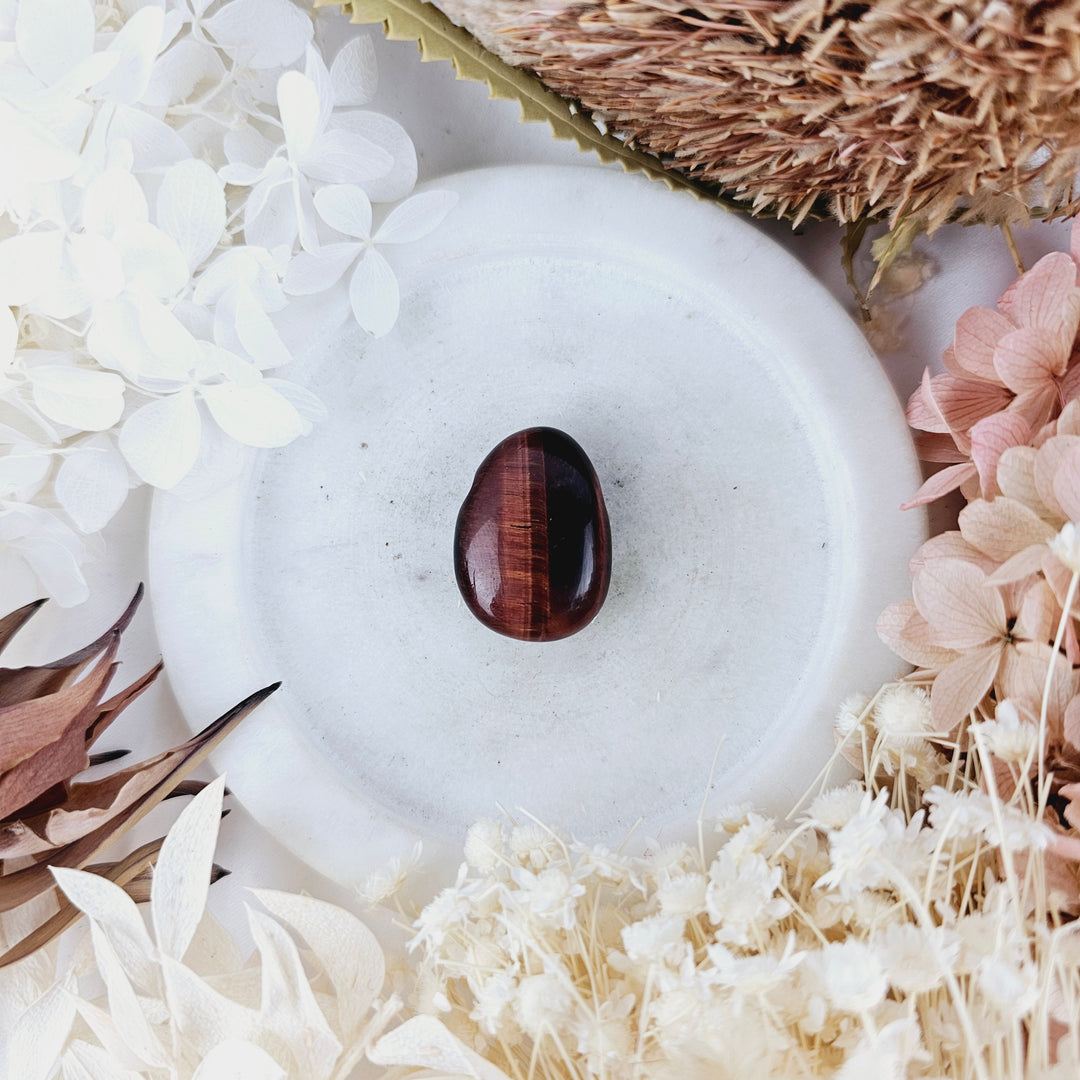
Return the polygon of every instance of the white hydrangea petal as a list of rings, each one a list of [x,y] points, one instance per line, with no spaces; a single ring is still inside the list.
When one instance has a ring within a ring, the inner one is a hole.
[[[360,183],[377,180],[388,175],[394,165],[394,159],[387,150],[373,142],[364,135],[338,128],[327,131],[313,141],[303,158],[303,170],[311,179],[333,184]]]
[[[457,193],[446,190],[433,190],[414,195],[393,209],[376,232],[374,239],[376,243],[403,243],[416,241],[432,232],[444,219],[458,200]]]
[[[100,431],[112,427],[121,417],[124,404],[124,382],[118,375],[108,372],[64,365],[39,365],[30,367],[26,373],[32,387],[34,404],[47,417],[57,423],[85,431]]]
[[[417,181],[418,165],[414,144],[402,125],[386,115],[363,110],[336,113],[329,130],[346,130],[362,136],[388,153],[394,163],[389,171],[379,177],[367,179],[355,179],[361,185],[373,202],[394,202],[406,197],[413,189]]]
[[[349,266],[363,250],[361,245],[349,242],[323,245],[317,254],[301,252],[290,261],[283,283],[285,291],[292,295],[307,295],[324,291],[339,281]],[[319,191],[315,197],[318,204]]]
[[[234,0],[224,5],[210,18],[203,21],[203,26],[220,46],[235,49],[249,66],[259,69],[287,66],[299,58],[313,37],[314,30],[310,16],[288,0]]]
[[[276,1061],[263,1049],[251,1042],[235,1039],[226,1039],[215,1046],[203,1059],[194,1073],[192,1080],[284,1080],[286,1073]]]
[[[95,305],[92,322],[87,335],[87,349],[100,366],[118,371],[134,381],[143,367],[146,348],[146,344],[141,331],[139,311],[131,297],[121,296],[115,299],[103,301]]]
[[[18,552],[38,578],[46,592],[62,607],[72,607],[84,602],[90,594],[80,563],[85,556],[85,546],[76,533],[47,510],[30,504],[8,504],[6,509],[0,507],[0,550],[7,544]]]
[[[306,176],[298,175],[290,186],[294,204],[294,211],[297,223],[297,229],[301,246],[305,251],[318,252],[320,245],[318,236],[317,217],[314,206],[312,189]]]
[[[17,446],[0,458],[0,497],[13,497],[21,501],[29,501],[39,489],[51,470],[51,455],[47,452],[37,452],[26,450]]]
[[[63,253],[63,235],[58,229],[17,235],[0,242],[0,303],[11,306],[28,304],[49,287],[60,270]]]
[[[358,264],[350,281],[349,295],[351,308],[358,324],[376,337],[383,336],[391,330],[398,316],[400,301],[399,287],[392,269],[384,257],[377,250],[371,249]]]
[[[144,298],[138,302],[138,325],[144,348],[141,363],[135,374],[135,381],[146,384],[148,380],[163,380],[178,384],[186,383],[192,371],[201,363],[202,353],[199,343],[171,309],[156,301]]]
[[[320,422],[327,417],[328,411],[324,403],[316,395],[299,384],[272,377],[264,379],[264,385],[271,387],[277,391],[291,403],[303,419],[311,424]]]
[[[136,11],[127,20],[108,46],[107,52],[119,57],[116,65],[109,75],[94,87],[94,96],[119,104],[133,104],[139,101],[149,83],[155,58],[162,44],[164,28],[164,12],[160,8],[149,6]]]
[[[116,234],[115,241],[122,258],[126,280],[131,289],[164,299],[173,297],[185,287],[190,277],[188,262],[176,241],[160,229],[147,223],[137,223],[125,227]]]
[[[287,151],[294,163],[303,161],[320,133],[318,128],[320,105],[317,90],[313,81],[299,72],[290,71],[283,74],[277,85],[277,98]]]
[[[11,307],[0,302],[0,379],[2,379],[5,367],[13,361],[18,342],[18,324]]]
[[[253,126],[245,125],[225,134],[223,145],[230,164],[242,164],[261,170],[275,153],[276,145]]]
[[[130,466],[143,481],[159,488],[168,489],[179,483],[191,468],[198,454],[201,429],[201,422],[193,390],[185,389],[170,396],[152,401],[136,410],[124,423],[119,438],[120,449]]]
[[[240,162],[225,164],[219,170],[219,176],[226,183],[238,186],[255,186],[264,176],[264,171],[262,167],[250,165]],[[248,195],[249,202],[253,196]]]
[[[85,312],[94,301],[116,297],[125,287],[125,277],[120,254],[109,240],[95,234],[87,233],[70,235],[63,251],[60,268],[49,286],[38,295],[33,305],[35,309],[55,319],[66,319]]]
[[[83,443],[64,457],[54,484],[56,498],[64,510],[83,533],[94,533],[104,528],[125,502],[130,486],[128,470],[122,456],[108,437],[98,436]]]
[[[0,143],[5,152],[0,158],[0,205],[22,190],[27,183],[45,183],[65,179],[78,171],[81,163],[79,155],[61,144],[51,131],[21,113],[5,101],[0,100]]]
[[[169,830],[155,865],[151,888],[151,915],[158,946],[165,955],[182,960],[204,911],[209,887],[224,791],[224,778],[219,776],[199,793],[184,810]]]
[[[324,131],[335,106],[334,91],[330,73],[318,48],[309,44],[306,48],[304,74],[314,84],[319,102],[319,110],[317,130]]]
[[[285,445],[309,431],[311,425],[303,419],[295,407],[278,391],[264,382],[243,386],[231,382],[200,387],[201,393],[214,419],[225,433],[240,443],[259,448],[271,448]]]
[[[314,203],[319,215],[326,223],[339,232],[358,239],[366,240],[370,238],[372,218],[371,202],[365,192],[358,186],[351,184],[342,184],[322,188],[314,195]]]
[[[296,239],[298,228],[297,216],[293,190],[294,184],[265,181],[254,189],[245,207],[244,228],[245,238],[248,244],[272,250],[280,246],[291,249]],[[260,199],[255,198],[262,188],[265,197]]]
[[[225,197],[221,182],[212,168],[205,162],[193,159],[173,166],[165,173],[156,201],[156,224],[177,243],[187,262],[189,269],[193,270],[211,255],[225,232],[226,214]]]
[[[81,209],[83,228],[110,238],[120,227],[133,223],[149,221],[149,209],[142,187],[132,174],[117,167],[105,171],[92,181],[85,191]]]
[[[128,106],[118,106],[108,127],[108,138],[113,141],[126,140],[131,146],[133,157],[131,169],[139,173],[161,171],[190,157],[187,145],[176,131],[163,121],[142,110]]]
[[[32,73],[48,86],[56,82],[93,51],[95,26],[93,5],[87,0],[33,0],[19,5],[15,26],[15,41],[20,55]]]
[[[339,107],[362,106],[368,104],[374,96],[377,86],[377,64],[375,50],[371,37],[366,34],[361,34],[350,39],[337,54],[330,69],[335,104]]]
[[[292,357],[269,317],[245,289],[239,294],[236,309],[236,331],[242,347],[261,369],[271,369],[291,363]]]
[[[206,43],[186,38],[177,41],[157,59],[146,90],[141,99],[142,104],[154,108],[166,108],[186,101],[204,87],[208,88],[219,83],[225,74],[225,67],[217,50]]]

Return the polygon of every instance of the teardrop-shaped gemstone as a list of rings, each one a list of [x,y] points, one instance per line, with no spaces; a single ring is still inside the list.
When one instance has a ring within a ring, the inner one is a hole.
[[[593,619],[604,602],[610,581],[611,551],[609,521],[600,485],[591,462],[578,444],[562,431],[538,426],[515,433],[498,444],[479,466],[471,489],[458,513],[454,550],[455,574],[464,600],[479,620],[495,631],[520,640],[541,641],[560,639],[579,631]]]

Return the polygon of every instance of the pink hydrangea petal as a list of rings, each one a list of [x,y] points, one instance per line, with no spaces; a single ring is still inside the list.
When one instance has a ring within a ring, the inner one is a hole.
[[[1000,384],[1001,380],[994,366],[994,351],[999,341],[1015,329],[1013,323],[996,311],[982,307],[973,307],[963,313],[955,326],[953,347],[956,363],[966,374],[992,382]]]
[[[1040,326],[1050,330],[1055,330],[1061,320],[1061,313],[1068,294],[1077,285],[1077,265],[1069,254],[1062,252],[1052,252],[1041,259],[1016,282],[1015,289],[1010,299],[1010,316],[1018,325],[1027,327]]]
[[[1079,673],[1074,672],[1067,658],[1061,653],[1053,654],[1051,646],[1044,643],[1027,641],[1005,649],[997,681],[999,701],[1006,697],[1015,702],[1021,710],[1034,717],[1038,717],[1041,711],[1048,666],[1053,657],[1054,672],[1047,701],[1048,736],[1056,742],[1062,738],[1063,720],[1067,706],[1076,694]]]
[[[965,481],[977,475],[975,466],[969,462],[948,466],[929,477],[918,490],[911,499],[900,505],[900,509],[909,510],[929,503],[959,488]]]
[[[1064,717],[1063,732],[1065,742],[1080,751],[1080,698],[1074,698],[1066,708]]]
[[[983,419],[973,426],[971,433],[972,458],[978,471],[983,498],[990,499],[998,490],[996,475],[998,463],[1002,454],[1008,449],[1025,444],[1031,435],[1030,428],[1023,418],[1014,413],[1002,412]]]
[[[1067,519],[1080,524],[1080,446],[1073,446],[1063,455],[1053,476],[1053,492]]]
[[[1053,485],[1057,471],[1066,454],[1072,449],[1080,445],[1080,436],[1059,436],[1048,441],[1037,450],[1034,462],[1033,478],[1040,498],[1050,514],[1063,521],[1068,517],[1057,499]]]
[[[962,536],[974,547],[998,563],[1002,563],[1026,547],[1048,543],[1057,531],[1023,503],[1001,496],[991,501],[977,500],[964,507],[959,516],[959,525]]]
[[[1040,571],[1043,553],[1047,550],[1045,545],[1039,544],[1026,547],[1009,558],[999,567],[991,573],[988,579],[988,583],[999,585],[1004,585],[1020,581]]]
[[[1056,334],[1042,327],[1032,326],[1011,331],[1000,340],[994,352],[994,366],[1001,380],[1009,389],[1018,394],[1036,391],[1044,387],[1055,377],[1064,374],[1069,357],[1069,350],[1063,350]]]
[[[998,461],[996,476],[998,487],[1002,494],[1021,502],[1038,512],[1043,508],[1043,503],[1034,479],[1036,452],[1034,448],[1026,446],[1016,446],[1003,452]]]
[[[947,648],[962,650],[971,649],[1001,637],[1006,633],[1006,614],[999,590],[986,584],[986,574],[977,566],[962,559],[944,558],[928,561],[920,567],[913,580],[913,598],[920,613],[932,627],[935,644]]]
[[[1075,393],[1066,398],[1067,403],[1057,421],[1057,434],[1080,436],[1080,401],[1075,400]],[[1067,382],[1071,377],[1076,379],[1077,389],[1080,389],[1080,365],[1077,365],[1067,373],[1061,385],[1063,393]]]
[[[884,611],[877,621],[876,629],[880,638],[893,652],[906,661],[922,669],[937,670],[954,660],[957,652],[934,645],[930,627],[918,612],[913,600],[906,600],[892,605]]]
[[[930,386],[933,402],[951,431],[967,431],[981,419],[1006,409],[1013,400],[1013,396],[1006,388],[980,380],[956,377],[945,373],[932,378]]]
[[[959,531],[951,530],[930,538],[919,548],[909,562],[909,574],[913,579],[925,564],[937,559],[961,559],[977,566],[986,574],[990,573],[998,566],[995,562],[973,547],[963,538]]]
[[[914,440],[918,459],[925,462],[952,464],[967,462],[968,456],[958,447],[954,438],[950,435],[942,433],[919,431],[915,431]]]
[[[948,433],[949,428],[935,402],[931,389],[931,377],[929,369],[925,369],[920,385],[910,396],[906,410],[906,418],[909,425],[914,429],[935,433]]]
[[[931,692],[932,725],[940,732],[949,732],[958,726],[980,703],[992,686],[998,670],[1002,650],[1000,644],[995,642],[965,652],[941,670],[935,678]]]
[[[1045,580],[1035,579],[1025,589],[1018,605],[1019,612],[1013,630],[1015,637],[1043,643],[1053,640],[1060,614],[1060,610],[1052,590]],[[1025,550],[1036,556],[1035,571],[1039,569],[1039,560],[1044,549],[1035,547]]]

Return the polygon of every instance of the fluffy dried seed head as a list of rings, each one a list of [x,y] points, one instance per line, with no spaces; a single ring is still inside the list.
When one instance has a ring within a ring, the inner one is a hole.
[[[666,0],[553,0],[540,6],[531,0],[440,0],[440,6],[507,62],[534,70],[550,88],[580,103],[612,128],[689,175],[721,187],[757,212],[798,219],[813,211],[849,221],[871,214],[893,219],[916,214],[930,231],[954,214],[995,222],[1024,220],[1036,206],[1053,217],[1080,211],[1080,194],[1073,183],[1080,157],[1080,3],[1007,0],[881,0],[869,5],[823,0],[702,0],[691,6]]]

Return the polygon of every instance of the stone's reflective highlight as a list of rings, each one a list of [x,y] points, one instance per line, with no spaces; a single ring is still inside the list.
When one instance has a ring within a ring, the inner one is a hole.
[[[540,427],[523,430],[500,442],[481,464],[458,514],[454,548],[455,575],[468,608],[489,628],[518,640],[547,641],[569,636],[590,623],[604,602],[610,581],[611,550],[609,522],[600,485],[591,462],[574,439],[556,429]]]

